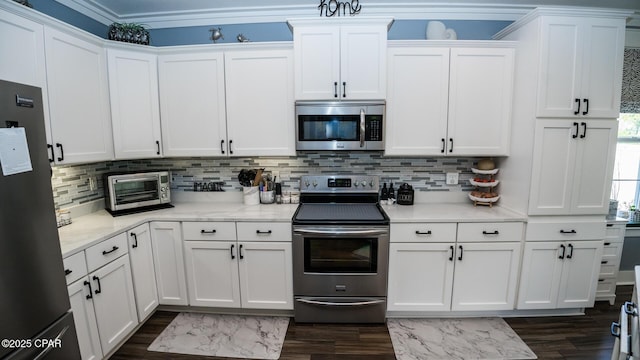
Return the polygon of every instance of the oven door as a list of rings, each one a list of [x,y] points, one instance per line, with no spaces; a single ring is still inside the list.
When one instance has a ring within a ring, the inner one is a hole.
[[[293,226],[293,251],[294,291],[295,295],[312,296],[354,296],[359,297],[386,296],[389,242],[389,228],[385,226]]]

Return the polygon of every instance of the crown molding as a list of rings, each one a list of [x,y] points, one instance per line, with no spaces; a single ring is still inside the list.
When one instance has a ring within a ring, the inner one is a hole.
[[[321,17],[316,4],[284,5],[239,6],[214,9],[193,10],[172,12],[154,12],[123,15],[117,14],[92,0],[54,0],[105,25],[115,22],[133,22],[143,24],[148,28],[153,29],[179,27],[258,23],[285,22],[289,19],[296,18],[305,18],[330,19]],[[501,21],[516,21],[536,9],[537,5],[488,3],[482,4],[439,2],[395,2],[388,0],[388,2],[382,2],[363,4],[361,13],[354,17],[365,16],[386,16],[398,20],[426,19],[443,20],[478,20]],[[636,10],[627,10],[633,15],[627,26],[640,26],[640,9]],[[342,18],[353,18],[347,15]]]

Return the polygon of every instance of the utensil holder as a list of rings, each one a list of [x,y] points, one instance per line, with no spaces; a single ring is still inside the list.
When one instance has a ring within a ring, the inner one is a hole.
[[[262,204],[271,204],[275,202],[275,191],[271,190],[272,191],[265,191],[259,192],[260,202]]]
[[[259,187],[257,186],[253,186],[251,187],[243,187],[243,201],[245,205],[258,205],[260,202],[259,191]]]

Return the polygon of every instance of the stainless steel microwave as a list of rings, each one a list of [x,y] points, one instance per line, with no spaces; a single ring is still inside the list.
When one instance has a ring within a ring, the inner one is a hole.
[[[384,130],[385,102],[379,101],[375,102],[296,102],[296,150],[384,150]]]
[[[170,173],[167,171],[155,171],[149,172],[118,174],[105,174],[104,179],[106,209],[113,213],[125,211],[140,210],[158,207],[169,204],[171,200],[170,191]]]

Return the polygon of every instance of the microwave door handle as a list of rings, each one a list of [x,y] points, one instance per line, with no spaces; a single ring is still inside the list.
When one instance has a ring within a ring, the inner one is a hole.
[[[360,109],[360,147],[363,148],[365,143],[365,114],[366,116],[365,111],[364,109]]]

